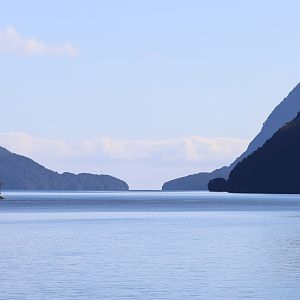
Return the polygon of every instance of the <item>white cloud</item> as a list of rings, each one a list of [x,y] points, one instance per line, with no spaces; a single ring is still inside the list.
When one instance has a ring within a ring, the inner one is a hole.
[[[189,161],[193,162],[210,161],[217,159],[229,159],[238,154],[246,147],[249,141],[247,140],[223,138],[209,138],[196,136],[170,139],[155,139],[151,140],[125,139],[121,139],[104,137],[74,140],[52,139],[39,138],[25,133],[8,133],[4,134],[0,134],[0,144],[14,151],[30,156],[42,153],[60,158],[71,157],[92,157],[99,156],[106,158],[120,160],[147,160],[155,157],[167,161]]]
[[[39,138],[25,133],[1,133],[0,138],[0,145],[11,151],[27,156],[52,169],[59,171],[85,172],[104,173],[114,175],[127,181],[131,188],[160,188],[165,180],[198,172],[210,170],[220,167],[231,162],[245,150],[249,141],[245,140],[224,138],[209,138],[196,136],[168,139],[141,140],[135,139],[120,139],[105,137],[71,140]]]
[[[75,56],[79,53],[78,49],[69,43],[65,43],[57,45],[49,45],[35,38],[27,38],[23,37],[17,32],[15,28],[11,27],[6,27],[8,28],[0,29],[0,53],[9,53],[31,55],[43,55],[41,54],[50,55],[60,55]]]

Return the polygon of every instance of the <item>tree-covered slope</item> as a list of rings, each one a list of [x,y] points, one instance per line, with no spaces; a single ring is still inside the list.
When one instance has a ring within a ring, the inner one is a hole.
[[[227,183],[227,191],[231,192],[252,193],[300,193],[300,112],[297,117],[292,121],[286,124],[279,130],[261,147],[237,164],[230,174]]]
[[[77,175],[70,173],[66,173],[60,174],[48,169],[41,165],[26,157],[12,153],[0,146],[0,180],[3,184],[3,189],[20,190],[102,190],[128,190],[128,186],[127,183],[117,178],[107,175],[98,175],[83,173]]]
[[[230,166],[225,166],[212,172],[201,172],[197,174],[187,176],[168,181],[163,185],[162,190],[207,190],[208,182],[214,178],[222,177],[227,179],[230,172],[237,164],[254,151],[260,147],[279,129],[286,123],[295,118],[300,108],[300,82],[288,95],[281,103],[277,105],[264,123],[262,129],[254,139],[250,143],[246,151],[239,156]]]

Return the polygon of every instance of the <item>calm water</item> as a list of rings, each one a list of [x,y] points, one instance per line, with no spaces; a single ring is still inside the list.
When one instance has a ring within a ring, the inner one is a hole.
[[[197,299],[300,299],[300,197],[293,195],[235,195],[193,192],[189,193],[137,192],[107,193],[6,193],[6,200],[0,202],[0,299],[44,300],[63,299]]]

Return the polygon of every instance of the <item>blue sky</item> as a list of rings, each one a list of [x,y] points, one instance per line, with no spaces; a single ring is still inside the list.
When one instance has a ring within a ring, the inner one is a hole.
[[[111,174],[126,179],[132,188],[159,188],[165,180],[203,170],[209,170],[229,162],[245,148],[249,140],[257,133],[268,114],[299,81],[300,60],[299,17],[300,5],[298,1],[66,1],[1,1],[0,22],[0,54],[1,144],[17,152],[25,154],[58,171],[86,171]],[[56,150],[47,152],[44,148],[52,148]]]

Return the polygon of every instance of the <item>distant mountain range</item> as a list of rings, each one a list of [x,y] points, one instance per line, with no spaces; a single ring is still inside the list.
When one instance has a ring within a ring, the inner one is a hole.
[[[300,112],[293,121],[286,124],[273,135],[266,143],[236,165],[230,174],[225,186],[225,190],[229,192],[250,193],[261,193],[292,194],[300,193],[300,118]]]
[[[13,153],[2,147],[0,147],[0,181],[3,182],[3,188],[9,190],[91,190],[104,191],[113,190],[120,191],[129,189],[128,184],[120,179],[107,175],[99,175],[84,173],[76,175],[72,173],[66,173],[60,174],[48,169],[32,160],[29,158]]]
[[[295,118],[300,110],[300,82],[279,105],[275,107],[275,108],[264,123],[262,128],[258,135],[251,141],[246,151],[231,164],[229,166],[225,166],[212,172],[203,172],[179,178],[166,182],[162,187],[163,190],[207,190],[207,186],[210,180],[219,177],[228,178],[229,174],[237,164],[260,147],[278,130],[285,124]]]

